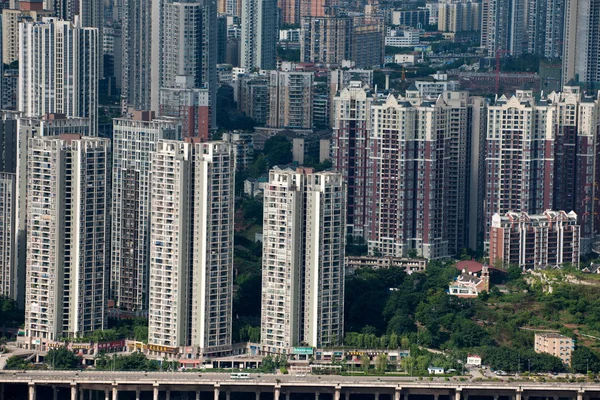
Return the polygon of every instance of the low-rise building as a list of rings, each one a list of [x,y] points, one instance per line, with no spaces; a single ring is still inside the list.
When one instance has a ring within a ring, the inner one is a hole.
[[[444,374],[445,371],[444,368],[440,367],[431,366],[429,367],[428,368],[428,373],[431,375],[437,375]]]
[[[345,271],[346,275],[354,275],[358,269],[370,269],[374,270],[396,268],[403,268],[408,275],[416,272],[425,272],[427,265],[427,260],[419,258],[377,257],[379,256],[347,256],[345,259]]]
[[[489,292],[489,271],[487,266],[483,266],[480,274],[464,271],[452,282],[450,283],[448,293],[451,295],[463,298],[476,298],[483,291]]]
[[[406,29],[404,30],[390,30],[385,37],[385,46],[402,47],[411,47],[420,44],[419,38],[420,32],[421,31],[413,29]]]
[[[569,263],[579,268],[580,258],[580,229],[575,212],[555,211],[547,210],[543,214],[529,215],[524,212],[509,212],[502,216],[496,213],[492,218],[492,223],[490,231],[490,261],[492,265],[500,264],[506,267],[510,265],[518,265],[524,268],[531,268],[556,267]]]
[[[556,333],[535,333],[535,345],[534,349],[536,353],[546,353],[562,359],[563,363],[570,366],[571,364],[571,357],[575,344],[575,340],[566,336]]]
[[[478,355],[472,354],[470,354],[467,356],[466,365],[480,367],[482,364],[482,360],[480,356]]]
[[[398,64],[407,65],[414,65],[416,58],[417,57],[413,54],[395,54],[393,57],[394,63]]]
[[[415,81],[415,87],[423,97],[436,97],[444,92],[449,91],[458,91],[460,87],[460,82],[455,80],[448,80],[448,74],[438,72],[438,73],[430,75],[432,78],[432,80],[419,80]]]

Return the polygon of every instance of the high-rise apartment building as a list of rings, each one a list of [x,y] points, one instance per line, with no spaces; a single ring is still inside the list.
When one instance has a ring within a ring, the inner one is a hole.
[[[269,85],[270,79],[269,75],[253,74],[244,74],[238,76],[238,102],[240,110],[247,116],[253,119],[259,125],[266,125],[269,118],[269,106],[270,108],[269,95],[270,90]]]
[[[53,18],[43,18],[41,22],[29,22],[20,24],[19,73],[19,110],[27,117],[41,117],[50,113],[57,113],[72,117],[84,117],[89,119],[91,136],[96,136],[98,121],[98,109],[99,51],[98,29],[82,27],[77,17],[74,23]]]
[[[155,93],[159,88],[158,84],[159,74],[151,70],[151,65],[156,64],[157,69],[160,65],[159,58],[160,43],[153,44],[158,35],[162,32],[160,24],[160,9],[163,1],[157,1],[150,4],[144,0],[122,0],[122,15],[122,78],[121,91],[124,113],[128,106],[138,110],[150,110],[152,106],[152,99]]]
[[[331,6],[335,5],[336,1],[326,0],[306,0],[300,2],[300,16],[301,18],[309,16],[312,17],[321,17],[326,15],[327,9]]]
[[[171,348],[181,346],[197,346],[200,354],[213,354],[228,350],[232,342],[233,257],[234,173],[233,153],[230,145],[223,142],[159,141],[156,151],[152,154],[150,231],[149,344]]]
[[[549,0],[531,0],[527,2],[525,35],[526,45],[524,51],[530,54],[543,55],[545,54],[546,41],[547,1]]]
[[[547,0],[546,7],[545,39],[544,52],[544,57],[552,59],[557,59],[562,58],[563,50],[563,40],[565,16],[565,0]]]
[[[210,101],[210,93],[208,88],[194,88],[192,76],[178,76],[173,87],[162,87],[160,93],[159,112],[160,116],[177,117],[182,119],[182,137],[198,137],[208,140],[210,135],[211,125],[211,116]]]
[[[60,19],[65,20],[72,20],[77,13],[77,11],[79,4],[79,0],[44,0],[45,8],[52,11],[54,16]]]
[[[192,80],[190,88],[202,88],[209,91],[209,105],[216,105],[217,79],[217,22],[216,3],[212,0],[206,0],[201,2],[181,2],[165,3],[164,8],[163,24],[165,28],[162,35],[161,68],[160,87],[173,88],[177,86],[177,80],[179,76],[189,76]],[[216,110],[211,110],[211,116],[210,129],[216,129]]]
[[[117,307],[127,312],[144,313],[148,308],[148,279],[150,239],[150,191],[151,155],[156,149],[159,139],[181,139],[181,123],[179,119],[166,117],[154,118],[154,113],[146,111],[134,111],[132,117],[113,119],[113,149],[112,226],[111,295],[116,301]]]
[[[314,74],[310,72],[286,71],[270,71],[269,92],[269,99],[270,100],[268,127],[279,128],[312,129],[313,125],[312,111]]]
[[[50,17],[54,14],[48,10],[43,10],[43,2],[26,2],[20,1],[20,9],[6,9],[2,11],[2,59],[4,64],[10,64],[19,59],[19,23],[29,21],[39,21],[44,17]]]
[[[371,110],[374,100],[369,88],[359,81],[352,81],[348,86],[340,89],[339,94],[334,97],[333,104],[333,116],[332,159],[333,168],[342,174],[343,179],[347,186],[347,200],[346,204],[347,212],[347,233],[356,237],[367,238],[368,216],[367,209],[370,205],[371,194],[368,187],[369,165],[369,155],[371,140]]]
[[[385,30],[383,18],[373,17],[354,17],[353,24],[351,59],[357,68],[367,68],[378,67],[383,64],[384,52],[384,40]]]
[[[16,244],[16,207],[17,203],[16,188],[16,173],[4,172],[0,171],[0,295],[17,300],[18,277],[16,267],[16,252],[15,248]]]
[[[303,62],[328,63],[341,63],[342,61],[351,59],[353,26],[352,17],[336,15],[332,7],[330,12],[326,16],[318,17],[303,17],[301,23],[301,30],[300,47],[301,53],[300,58]]]
[[[438,99],[422,98],[415,87],[410,87],[403,98],[391,96],[382,104],[373,106],[371,120],[372,129],[370,151],[373,178],[368,189],[371,197],[367,201],[371,226],[368,230],[369,250],[390,256],[402,257],[413,251],[426,258],[441,258],[458,252],[470,244],[471,230],[476,229],[476,215],[469,215],[472,208],[478,209],[479,204],[469,204],[470,200],[479,198],[472,193],[481,187],[470,176],[481,174],[479,147],[482,130],[481,118],[484,107],[482,99],[469,97],[466,92],[446,92]]]
[[[562,68],[563,84],[573,79],[586,83],[592,87],[600,82],[600,21],[598,17],[600,13],[600,0],[565,0],[564,17],[564,26]]]
[[[470,0],[440,0],[438,4],[438,30],[446,32],[479,31],[481,27],[481,3]]]
[[[553,190],[553,205],[556,210],[574,211],[577,215],[580,228],[581,254],[587,254],[591,252],[594,239],[600,232],[600,220],[598,214],[600,210],[600,203],[596,199],[600,197],[600,190],[595,183],[600,169],[600,160],[597,154],[597,144],[600,137],[600,104],[597,98],[588,97],[583,95],[579,86],[572,81],[563,87],[563,93],[552,93],[547,97],[554,109],[553,125],[554,143],[554,160],[555,166],[553,176],[554,183]]]
[[[274,70],[276,65],[276,44],[278,35],[277,8],[277,0],[242,0],[242,25],[241,48],[241,67],[250,72],[256,69]]]
[[[263,256],[263,277],[261,323],[261,344],[263,351],[270,353],[289,353],[291,347],[304,342],[313,347],[339,344],[343,334],[344,257],[345,219],[345,186],[341,174],[333,172],[314,172],[310,169],[280,169],[276,167],[269,174],[269,181],[265,189],[264,203]]]
[[[14,123],[8,124],[8,120],[4,121],[5,130],[10,127],[10,135],[16,139],[15,148],[16,155],[13,159],[16,163],[16,199],[17,203],[16,210],[16,228],[15,247],[16,255],[14,261],[14,266],[17,276],[16,297],[19,304],[24,306],[25,296],[25,280],[27,237],[28,224],[27,220],[28,200],[27,186],[30,179],[27,166],[30,140],[34,138],[52,137],[64,134],[73,134],[83,136],[89,135],[90,129],[89,119],[83,118],[71,118],[58,114],[50,114],[40,118],[17,117],[15,126]],[[13,113],[14,118],[20,113]]]
[[[281,11],[281,23],[295,25],[300,23],[300,10],[301,0],[278,0],[278,7]]]
[[[525,4],[524,0],[484,0],[483,10],[487,10],[487,14],[482,17],[482,46],[486,47],[488,52],[488,56],[494,57],[498,51],[502,57],[507,54],[513,56],[517,56],[523,53],[524,48],[523,43],[526,42],[525,21]]]
[[[30,139],[27,162],[28,178],[27,232],[25,330],[28,348],[46,350],[48,345],[65,337],[76,337],[106,328],[106,301],[109,213],[110,140],[97,138],[84,138],[78,135],[60,135],[62,136]]]
[[[418,28],[422,28],[429,24],[430,14],[430,9],[420,9],[412,10],[402,10],[392,11],[389,17],[390,19],[389,23],[392,25]]]
[[[555,162],[554,109],[546,99],[536,101],[531,90],[517,90],[515,95],[510,98],[503,96],[488,108],[486,147],[486,192],[484,206],[486,242],[488,241],[493,215],[497,213],[503,215],[510,211],[519,212],[523,211],[532,214],[540,214],[554,206],[554,198],[553,194]]]

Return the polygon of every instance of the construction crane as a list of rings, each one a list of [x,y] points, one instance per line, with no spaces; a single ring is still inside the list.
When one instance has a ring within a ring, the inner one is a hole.
[[[496,59],[495,82],[495,94],[498,95],[499,93],[500,74],[501,58],[501,54],[506,54],[511,53],[508,51],[500,48],[496,50],[496,56],[495,54]]]

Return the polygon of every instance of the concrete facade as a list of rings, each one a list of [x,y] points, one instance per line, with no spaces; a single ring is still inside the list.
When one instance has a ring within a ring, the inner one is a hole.
[[[261,348],[266,353],[289,353],[293,347],[304,341],[311,346],[340,343],[343,335],[343,323],[345,208],[345,187],[340,174],[329,172],[313,173],[311,169],[283,170],[276,167],[270,171],[264,195],[263,264],[263,278],[261,324]]]
[[[27,117],[39,117],[49,113],[62,113],[69,117],[83,117],[89,119],[91,137],[97,135],[98,115],[98,94],[100,42],[97,29],[82,27],[77,17],[74,23],[53,18],[43,18],[42,22],[27,22],[19,26],[20,45],[19,50],[19,70],[18,109]]]
[[[78,135],[60,135],[62,136],[30,139],[27,164],[28,184],[26,276],[25,335],[29,340],[27,348],[46,350],[49,343],[60,340],[63,336],[76,337],[106,328],[107,263],[109,231],[109,217],[110,143],[109,139],[83,138]]]
[[[148,308],[148,288],[150,213],[150,187],[151,155],[160,139],[181,139],[181,123],[179,119],[165,117],[161,118],[154,118],[154,113],[145,111],[135,111],[131,117],[114,119],[113,166],[112,209],[111,298],[115,300],[118,308],[128,312],[145,313]]]
[[[534,340],[534,349],[536,353],[546,353],[562,359],[563,363],[570,366],[571,364],[571,357],[575,344],[575,340],[566,336],[554,333],[536,333]]]

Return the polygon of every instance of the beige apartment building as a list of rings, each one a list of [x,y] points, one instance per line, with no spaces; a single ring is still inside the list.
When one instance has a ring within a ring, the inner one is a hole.
[[[575,343],[574,339],[568,337],[557,333],[535,333],[535,353],[546,353],[560,358],[566,365],[571,365],[571,355],[574,349]]]

